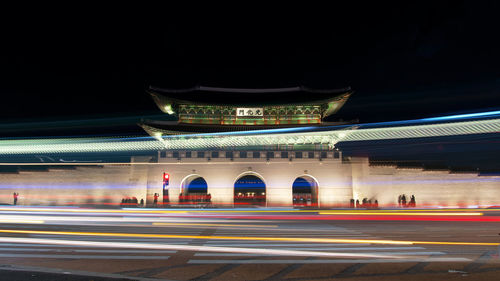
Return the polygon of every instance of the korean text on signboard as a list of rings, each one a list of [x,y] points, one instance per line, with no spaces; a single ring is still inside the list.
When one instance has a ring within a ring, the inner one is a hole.
[[[263,108],[237,108],[236,112],[238,117],[243,117],[253,116],[262,117],[263,115]]]

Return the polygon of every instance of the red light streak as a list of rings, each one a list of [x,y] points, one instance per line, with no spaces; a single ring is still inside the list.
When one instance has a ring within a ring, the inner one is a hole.
[[[320,216],[312,215],[268,215],[264,216],[254,215],[213,215],[212,218],[229,218],[267,220],[340,220],[344,221],[348,220],[355,221],[449,221],[472,222],[500,222],[500,216],[445,216],[447,215],[439,216],[414,216],[396,215],[392,216],[376,215],[365,216],[361,215],[324,215]]]

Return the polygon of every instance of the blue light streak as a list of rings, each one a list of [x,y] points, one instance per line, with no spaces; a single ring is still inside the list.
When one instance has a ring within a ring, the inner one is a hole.
[[[245,131],[211,133],[163,136],[164,139],[184,137],[187,138],[195,137],[226,136],[252,135],[273,134],[308,132],[320,131],[337,130],[348,129],[354,126],[358,129],[389,126],[404,125],[410,125],[434,123],[449,121],[469,120],[485,118],[500,117],[500,111],[488,111],[490,112],[485,112],[465,114],[453,115],[410,120],[406,120],[382,122],[359,124],[340,125],[328,126],[317,126],[299,127],[289,128],[269,129]]]

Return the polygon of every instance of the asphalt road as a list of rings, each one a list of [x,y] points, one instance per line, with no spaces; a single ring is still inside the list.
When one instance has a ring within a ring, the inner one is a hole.
[[[500,210],[445,210],[292,210],[278,209],[198,210],[181,209],[171,210],[147,209],[113,210],[44,207],[31,208],[18,206],[0,208],[0,280],[240,280],[490,280],[496,280],[500,272],[499,246],[500,242]]]

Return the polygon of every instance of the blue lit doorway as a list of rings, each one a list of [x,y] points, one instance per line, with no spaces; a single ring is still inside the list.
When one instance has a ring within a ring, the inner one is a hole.
[[[293,207],[318,207],[318,185],[317,181],[313,178],[309,176],[301,176],[296,179],[293,183],[292,187],[293,201]]]
[[[266,186],[262,179],[254,175],[244,175],[236,180],[234,187],[234,207],[245,207],[262,206],[266,206]]]

